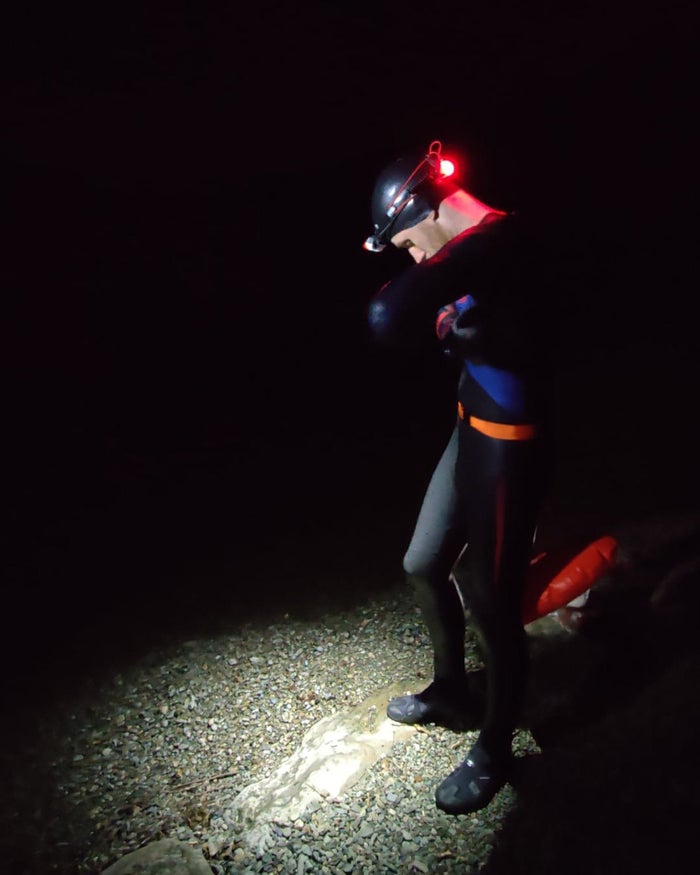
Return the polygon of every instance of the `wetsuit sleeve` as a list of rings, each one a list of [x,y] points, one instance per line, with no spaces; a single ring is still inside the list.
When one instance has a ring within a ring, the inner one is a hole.
[[[428,300],[413,299],[410,283],[403,292],[404,287],[399,278],[384,285],[370,302],[368,315],[370,329],[374,339],[385,345],[407,348],[419,348],[433,340],[432,327],[436,309],[431,307]]]
[[[499,264],[504,263],[504,235],[508,236],[506,229],[501,230],[498,226],[510,224],[504,221],[470,229],[447,244],[430,260],[412,266],[382,287],[372,300],[369,307],[369,325],[375,339],[391,345],[417,347],[435,340],[435,319],[439,309],[458,299],[473,288],[488,296],[488,289],[494,286],[493,279],[499,272]]]

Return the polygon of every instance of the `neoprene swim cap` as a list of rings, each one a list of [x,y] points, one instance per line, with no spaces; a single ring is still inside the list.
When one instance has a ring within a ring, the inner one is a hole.
[[[402,231],[412,227],[435,211],[441,201],[457,187],[442,170],[441,142],[433,141],[426,153],[408,154],[396,159],[384,168],[375,184],[371,201],[371,213],[374,230],[364,243],[364,248],[373,252],[382,251],[393,236]]]

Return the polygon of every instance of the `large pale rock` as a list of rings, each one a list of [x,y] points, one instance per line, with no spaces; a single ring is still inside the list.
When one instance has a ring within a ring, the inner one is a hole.
[[[212,875],[212,870],[206,861],[201,851],[183,842],[171,838],[167,838],[149,844],[123,857],[103,871],[102,875]]]
[[[226,818],[239,829],[243,828],[244,838],[251,846],[264,849],[271,824],[292,821],[300,817],[313,802],[337,800],[345,791],[358,781],[368,768],[387,753],[393,745],[416,732],[416,727],[397,724],[385,716],[386,706],[391,697],[403,694],[408,687],[398,682],[380,690],[352,709],[321,719],[306,734],[296,752],[281,764],[271,776],[247,787],[237,796]]]

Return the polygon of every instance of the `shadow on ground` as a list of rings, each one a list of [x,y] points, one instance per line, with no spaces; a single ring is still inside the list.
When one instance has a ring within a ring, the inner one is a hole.
[[[625,570],[602,586],[590,622],[581,633],[534,634],[532,686],[526,719],[543,752],[524,761],[515,779],[518,804],[507,816],[500,838],[485,871],[489,875],[598,873],[688,871],[688,861],[696,858],[697,789],[700,778],[697,731],[700,714],[700,644],[697,637],[700,608],[700,526],[697,520],[671,520],[667,518],[636,525],[619,533],[626,563]]]

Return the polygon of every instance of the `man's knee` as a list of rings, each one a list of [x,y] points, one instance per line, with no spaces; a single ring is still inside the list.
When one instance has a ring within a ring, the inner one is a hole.
[[[431,557],[427,557],[417,552],[409,550],[403,558],[403,569],[407,577],[414,580],[417,579],[427,581],[436,577],[439,572],[438,563]]]
[[[416,551],[413,550],[409,547],[403,558],[402,566],[404,571],[407,576],[411,576],[418,573],[421,565],[420,558]]]

